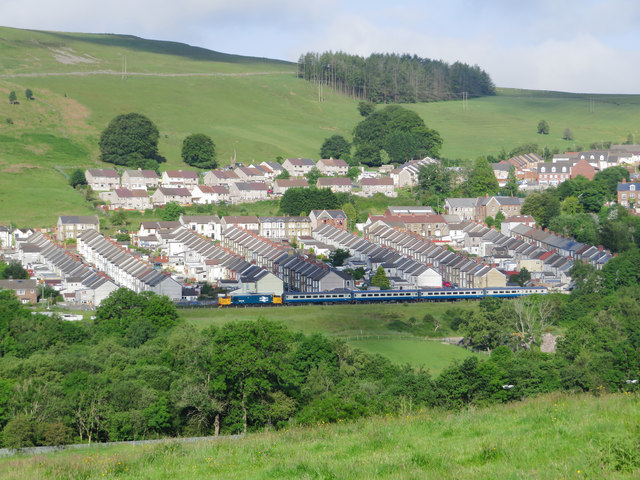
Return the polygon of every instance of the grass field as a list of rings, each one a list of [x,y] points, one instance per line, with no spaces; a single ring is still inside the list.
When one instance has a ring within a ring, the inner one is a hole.
[[[230,322],[246,320],[255,320],[260,317],[284,323],[289,329],[307,334],[320,333],[330,336],[343,338],[352,346],[373,354],[381,354],[395,363],[403,364],[407,363],[416,367],[424,367],[435,375],[455,360],[460,360],[475,354],[463,348],[427,340],[423,337],[416,337],[410,331],[398,328],[399,322],[406,322],[413,317],[419,322],[427,313],[439,318],[453,305],[449,303],[405,304],[306,306],[259,308],[200,309],[180,309],[181,315],[190,323],[201,329],[213,325],[220,326]],[[456,332],[452,332],[444,320],[443,325],[436,333],[431,326],[426,333],[431,337],[455,336]],[[455,306],[466,310],[478,308],[476,302],[458,302]]]
[[[180,160],[181,141],[190,133],[206,133],[215,140],[219,161],[225,165],[233,158],[244,163],[296,156],[317,158],[322,140],[335,133],[349,137],[353,128],[360,120],[355,101],[325,89],[325,101],[319,103],[316,86],[295,78],[295,64],[223,54],[169,42],[157,42],[126,36],[90,35],[27,31],[0,27],[0,99],[16,90],[21,105],[0,101],[0,190],[0,222],[37,226],[51,226],[60,214],[86,214],[90,208],[81,195],[70,188],[60,170],[70,172],[72,168],[99,166],[97,139],[110,120],[120,113],[137,112],[147,115],[160,130],[160,153],[168,159],[163,168],[187,167]],[[569,150],[603,140],[625,140],[628,133],[639,134],[640,96],[584,95],[499,89],[497,96],[469,100],[469,109],[464,113],[460,101],[406,105],[423,116],[428,126],[439,131],[444,139],[442,155],[451,158],[474,158],[531,142]],[[544,118],[552,127],[549,135],[537,135],[535,126]],[[574,131],[575,143],[561,140],[565,127]],[[30,101],[24,97],[25,88],[33,89],[36,100]],[[128,76],[122,76],[125,56]]]
[[[455,360],[461,361],[470,356],[480,355],[459,347],[428,340],[405,338],[400,339],[388,338],[378,338],[374,336],[363,340],[351,340],[347,341],[351,346],[372,354],[379,354],[388,358],[393,362],[399,364],[407,364],[428,369],[432,376],[436,376]]]
[[[638,395],[574,396],[555,394],[515,403],[453,413],[434,411],[423,411],[308,428],[292,428],[280,432],[253,434],[239,440],[204,441],[196,443],[168,442],[156,445],[89,448],[78,451],[65,451],[53,454],[0,459],[0,476],[5,480],[40,479],[140,479],[151,480],[171,478],[300,479],[550,479],[631,479],[640,476],[640,447],[638,443],[640,428],[640,404]]]

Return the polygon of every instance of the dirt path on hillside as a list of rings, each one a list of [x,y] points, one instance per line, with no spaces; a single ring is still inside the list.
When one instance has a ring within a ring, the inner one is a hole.
[[[208,73],[158,73],[126,72],[125,77],[134,76],[163,77],[214,77],[218,76],[225,77],[241,77],[265,75],[286,74],[291,74],[291,71],[282,71],[278,72],[257,72],[235,73],[218,73],[214,72]],[[122,76],[124,74],[120,71],[110,70],[95,70],[97,71],[75,72],[52,72],[30,73],[8,74],[1,74],[0,78],[42,77],[51,76],[79,76],[102,75]]]

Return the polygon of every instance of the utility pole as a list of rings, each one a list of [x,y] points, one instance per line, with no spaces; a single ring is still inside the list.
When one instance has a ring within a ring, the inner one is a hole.
[[[122,80],[126,80],[127,76],[126,69],[127,71],[127,67],[126,56],[123,56],[122,76]]]
[[[467,112],[468,110],[468,92],[464,91],[466,92],[462,92],[462,100],[463,112]]]

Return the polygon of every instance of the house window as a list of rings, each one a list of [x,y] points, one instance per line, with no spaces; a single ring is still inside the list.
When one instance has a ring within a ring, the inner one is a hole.
[[[630,185],[630,191],[635,191],[635,185]]]

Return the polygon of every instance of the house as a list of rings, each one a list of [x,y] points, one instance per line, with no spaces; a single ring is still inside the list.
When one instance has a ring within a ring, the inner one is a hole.
[[[100,225],[98,217],[94,215],[95,216],[60,216],[57,225],[57,240],[61,242],[68,239],[75,239],[87,230],[94,230],[99,231]]]
[[[196,171],[184,170],[168,170],[162,173],[162,178],[161,183],[164,188],[185,188],[191,191],[198,185],[198,174]]]
[[[488,217],[495,217],[498,212],[502,212],[505,217],[520,215],[520,210],[524,202],[524,198],[504,196],[495,196],[491,197],[478,197],[476,205],[476,213],[475,220],[482,222]]]
[[[418,160],[412,160],[391,171],[390,177],[394,180],[395,185],[399,188],[412,187],[418,184],[418,175],[421,167],[436,163],[439,163],[439,161],[426,156],[424,159]]]
[[[331,158],[329,159],[320,159],[316,165],[318,169],[323,175],[336,176],[346,176],[348,172],[349,166],[344,160]]]
[[[256,232],[260,231],[260,225],[259,220],[257,216],[223,216],[221,219],[221,228],[223,232],[227,229],[233,226],[244,230]]]
[[[15,280],[11,279],[7,280],[0,280],[0,290],[13,290],[21,303],[24,304],[28,304],[37,305],[37,280],[33,279],[26,280],[22,279]]]
[[[229,188],[225,185],[199,185],[193,189],[192,193],[193,203],[198,204],[211,204],[226,203],[230,202],[230,197]]]
[[[105,192],[100,194],[100,198],[111,202],[111,208],[114,209],[137,210],[141,211],[152,207],[151,200],[146,189],[138,189],[118,188],[110,192]]]
[[[384,214],[385,216],[396,215],[407,215],[416,214],[429,215],[435,213],[432,207],[428,206],[389,206]]]
[[[596,168],[590,163],[586,159],[581,159],[572,165],[570,178],[575,178],[578,176],[582,176],[592,181],[596,172]]]
[[[274,195],[282,195],[291,188],[307,188],[309,187],[308,183],[306,179],[278,179],[274,181],[273,190]]]
[[[351,179],[343,177],[322,177],[318,179],[317,184],[317,188],[321,189],[324,188],[329,188],[332,192],[337,193],[341,192],[346,193],[351,192],[352,188],[352,183]]]
[[[233,171],[229,170],[213,170],[205,173],[203,181],[204,184],[212,186],[221,185],[229,187],[233,183],[241,181],[237,174]]]
[[[512,167],[515,168],[512,164],[505,162],[501,162],[499,163],[492,163],[491,165],[492,169],[500,187],[504,187],[507,183],[508,177],[509,172]]]
[[[120,177],[115,169],[87,169],[85,173],[85,177],[88,185],[95,191],[108,191],[116,188],[120,186]]]
[[[264,170],[254,167],[237,167],[234,171],[239,178],[241,182],[265,182],[266,178]]]
[[[122,187],[130,189],[143,189],[156,188],[159,186],[160,182],[158,175],[155,171],[139,169],[137,170],[125,170],[122,175],[121,184]]]
[[[288,158],[282,163],[282,167],[287,170],[292,177],[302,177],[307,175],[316,165],[314,161],[310,159],[302,158]]]
[[[178,221],[148,221],[146,222],[141,222],[140,228],[138,232],[138,237],[146,237],[158,234],[162,230],[173,230],[180,227],[181,223]]]
[[[0,249],[13,246],[13,238],[12,233],[9,227],[0,224]]]
[[[343,210],[312,210],[309,214],[313,230],[324,225],[329,225],[342,230],[347,230],[347,217]]]
[[[516,215],[507,217],[502,221],[501,226],[501,233],[509,237],[511,229],[518,225],[525,225],[531,228],[534,228],[536,224],[535,220],[532,216],[528,215]]]
[[[636,183],[628,183],[623,178],[623,182],[617,183],[617,203],[627,208],[635,208],[639,206],[640,202],[640,182]]]
[[[255,167],[260,168],[265,171],[265,175],[267,179],[272,181],[281,174],[285,170],[280,163],[264,161]]]
[[[370,197],[378,193],[380,193],[388,197],[394,198],[398,196],[395,190],[394,182],[391,177],[381,177],[379,178],[363,178],[361,182],[362,190],[362,196]]]
[[[179,219],[180,224],[192,231],[205,236],[214,240],[220,240],[222,227],[221,221],[218,215],[198,215],[194,216],[188,215],[181,215]]]
[[[259,217],[260,228],[259,235],[266,238],[278,238],[287,239],[291,241],[300,237],[307,237],[311,236],[312,228],[311,220],[305,216],[282,216],[278,217]]]
[[[229,192],[230,198],[232,203],[236,204],[238,203],[253,202],[261,200],[266,200],[268,197],[268,188],[264,182],[237,182],[230,185]]]
[[[152,201],[154,206],[161,206],[171,202],[175,202],[183,206],[191,205],[193,201],[191,192],[187,188],[181,187],[160,187],[152,194]]]
[[[457,215],[464,220],[475,220],[476,216],[476,206],[477,198],[445,198],[444,207],[447,214],[452,215]]]

